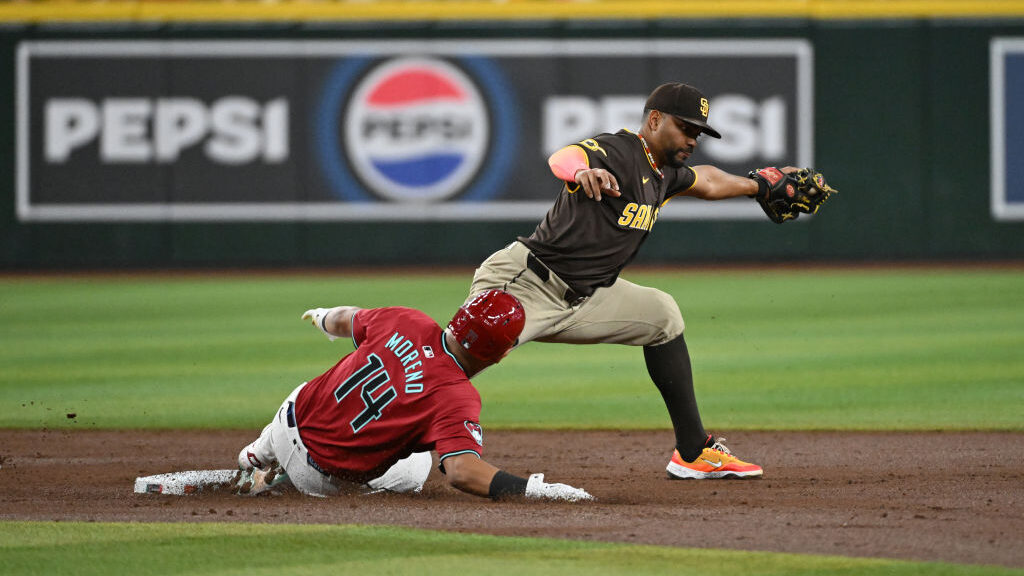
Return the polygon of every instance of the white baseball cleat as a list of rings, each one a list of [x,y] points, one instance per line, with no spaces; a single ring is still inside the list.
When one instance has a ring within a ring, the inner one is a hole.
[[[238,456],[238,466],[240,470],[250,470],[256,468],[262,469],[267,466],[260,460],[255,451],[252,443],[241,450]]]
[[[255,468],[266,470],[271,462],[275,460],[275,456],[270,448],[270,429],[272,424],[268,424],[262,431],[258,438],[243,448],[239,453],[237,461],[239,469],[244,470]]]

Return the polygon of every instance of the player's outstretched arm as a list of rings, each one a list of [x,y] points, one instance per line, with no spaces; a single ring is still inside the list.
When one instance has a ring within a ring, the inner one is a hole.
[[[538,498],[569,501],[592,500],[592,496],[584,490],[564,484],[553,483],[544,483],[542,474],[531,475],[529,479],[518,477],[498,469],[475,455],[466,453],[451,456],[442,460],[447,480],[453,487],[474,495],[496,499],[523,495],[529,498]]]
[[[719,200],[743,196],[755,196],[758,192],[758,186],[756,182],[747,177],[730,174],[714,166],[708,165],[700,165],[692,168],[697,174],[697,179],[693,186],[680,194],[707,200]],[[789,173],[799,169],[787,165],[782,171]]]
[[[468,493],[488,498],[491,482],[499,469],[473,454],[456,454],[442,460],[446,479],[451,486]]]
[[[352,336],[352,324],[354,315],[360,308],[352,306],[339,306],[331,308],[317,308],[308,310],[302,315],[302,319],[308,319],[332,341],[340,337],[347,338]]]

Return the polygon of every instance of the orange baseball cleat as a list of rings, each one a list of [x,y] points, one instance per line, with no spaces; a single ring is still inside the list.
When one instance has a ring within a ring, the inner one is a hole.
[[[666,469],[670,479],[701,479],[761,477],[764,470],[758,465],[742,461],[731,454],[728,448],[723,443],[725,438],[715,438],[709,435],[702,453],[692,462],[685,462],[676,449]]]

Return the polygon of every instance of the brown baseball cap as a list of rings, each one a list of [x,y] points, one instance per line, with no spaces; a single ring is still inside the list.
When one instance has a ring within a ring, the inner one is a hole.
[[[675,116],[686,122],[700,127],[703,132],[718,140],[722,136],[707,123],[709,108],[708,99],[697,89],[689,85],[681,83],[666,83],[658,87],[651,93],[646,102],[645,108],[655,110]]]

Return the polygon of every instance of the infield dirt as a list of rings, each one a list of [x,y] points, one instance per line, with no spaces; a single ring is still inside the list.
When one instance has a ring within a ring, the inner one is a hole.
[[[544,471],[547,480],[585,487],[598,501],[579,504],[516,501],[495,503],[450,489],[435,468],[421,495],[342,496],[325,500],[304,497],[292,491],[246,499],[221,490],[188,496],[135,495],[134,478],[178,470],[231,468],[238,450],[254,438],[258,431],[0,431],[0,520],[183,522],[341,523],[383,524],[465,532],[696,547],[889,558],[1024,567],[1024,434],[983,432],[885,433],[813,432],[737,432],[728,444],[738,456],[764,466],[764,478],[753,480],[670,481],[664,472],[673,439],[669,431],[488,431],[484,458],[517,475]]]

